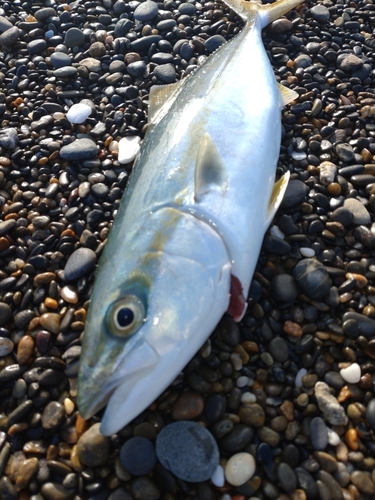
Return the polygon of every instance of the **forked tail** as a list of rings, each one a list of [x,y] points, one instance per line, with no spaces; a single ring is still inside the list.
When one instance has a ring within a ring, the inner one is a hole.
[[[258,12],[258,14],[263,28],[289,11],[304,1],[305,0],[278,0],[272,4],[260,5],[257,1],[239,0],[224,0],[224,2],[245,20],[253,20]]]

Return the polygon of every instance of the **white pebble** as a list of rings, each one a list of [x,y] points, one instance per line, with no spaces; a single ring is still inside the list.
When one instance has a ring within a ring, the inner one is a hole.
[[[340,370],[340,374],[345,381],[349,383],[357,383],[360,381],[361,375],[361,369],[358,363],[354,363],[349,366]]]
[[[219,487],[220,487],[224,486],[225,480],[224,475],[224,471],[223,467],[219,464],[216,468],[211,478],[212,483],[216,486]]]
[[[285,239],[285,237],[284,233],[280,230],[278,226],[275,225],[271,227],[270,230],[271,235],[275,236],[281,239]]]
[[[6,356],[12,352],[14,345],[12,341],[10,339],[6,338],[0,338],[0,357],[2,357]]]
[[[337,446],[340,442],[341,441],[339,436],[336,432],[329,428],[328,429],[328,441],[331,446]]]
[[[299,249],[302,256],[307,257],[313,257],[315,255],[315,251],[311,248],[307,247],[302,247]]]
[[[76,304],[78,301],[78,295],[77,291],[75,287],[71,285],[67,285],[62,288],[60,294],[63,299],[67,302],[72,304]]]
[[[55,121],[56,120],[61,120],[65,117],[64,113],[60,112],[56,112],[52,115]]]
[[[295,383],[296,388],[301,388],[303,384],[302,382],[302,378],[307,374],[307,370],[305,368],[301,368],[298,372],[296,376]]]
[[[243,363],[241,358],[239,354],[237,353],[233,353],[230,355],[230,359],[234,370],[236,371],[240,371],[243,367]]]
[[[256,466],[253,456],[248,453],[244,452],[240,452],[232,456],[228,461],[225,467],[225,476],[227,480],[231,485],[236,486],[240,486],[244,484],[254,475]]]
[[[71,123],[76,124],[80,124],[84,122],[90,115],[92,111],[92,108],[86,104],[80,103],[76,104],[73,104],[66,115],[67,118]]]
[[[109,151],[114,152],[114,151],[118,152],[119,146],[119,142],[114,140],[109,144],[108,150],[109,148]]]
[[[254,403],[258,400],[257,399],[255,395],[253,393],[249,392],[244,392],[241,397],[241,401],[243,404]]]
[[[135,158],[140,148],[140,137],[136,136],[129,136],[123,138],[119,141],[118,148],[118,160],[120,164],[126,164],[132,162]]]
[[[244,387],[248,385],[249,379],[247,376],[241,376],[237,379],[236,383],[237,387],[241,388]]]
[[[75,406],[73,401],[69,398],[65,398],[64,401],[64,408],[67,415],[70,415],[74,410]]]

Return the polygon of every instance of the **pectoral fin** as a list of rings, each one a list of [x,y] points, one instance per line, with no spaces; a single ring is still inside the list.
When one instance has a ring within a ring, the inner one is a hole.
[[[183,81],[179,81],[173,84],[165,85],[156,85],[152,87],[150,91],[149,102],[148,116],[150,124],[154,124],[160,121],[165,115],[168,111],[172,105],[178,92],[183,85]]]
[[[195,200],[198,201],[206,194],[213,190],[222,191],[220,192],[225,193],[227,186],[227,172],[221,156],[211,136],[207,133],[205,133],[200,144],[198,152],[195,170]]]
[[[282,100],[284,106],[295,100],[299,97],[299,94],[295,91],[288,88],[278,83],[278,86]]]
[[[288,170],[274,185],[271,197],[269,202],[267,215],[267,219],[266,223],[268,227],[272,221],[283,199],[289,180],[290,176],[290,172]]]

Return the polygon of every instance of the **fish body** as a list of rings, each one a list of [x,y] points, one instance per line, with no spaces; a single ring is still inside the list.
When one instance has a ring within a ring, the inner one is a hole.
[[[108,402],[101,428],[103,435],[115,433],[151,404],[176,377],[212,332],[226,309],[238,322],[245,312],[247,295],[265,232],[280,203],[287,184],[288,174],[274,184],[281,137],[280,111],[284,103],[295,99],[294,93],[278,86],[262,42],[261,28],[298,4],[301,0],[281,0],[268,6],[237,0],[227,0],[228,4],[248,21],[241,33],[214,53],[193,75],[176,84],[153,88],[150,95],[149,127],[99,265],[86,324],[80,365],[78,402],[81,415],[87,419]]]

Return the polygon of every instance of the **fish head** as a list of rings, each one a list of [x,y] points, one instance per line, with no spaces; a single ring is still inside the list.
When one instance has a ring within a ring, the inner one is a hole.
[[[152,239],[145,235],[143,253],[138,240],[138,249],[114,271],[115,259],[106,257],[100,267],[90,305],[84,334],[78,384],[78,407],[83,418],[89,418],[107,404],[101,427],[102,434],[110,435],[118,431],[149,406],[173,381],[212,332],[228,305],[231,267],[226,249],[219,235],[209,226],[191,215],[179,213],[161,213],[154,220],[156,226],[162,217],[165,229],[165,218],[171,215],[176,218],[171,234],[160,244],[155,245],[155,225]]]

